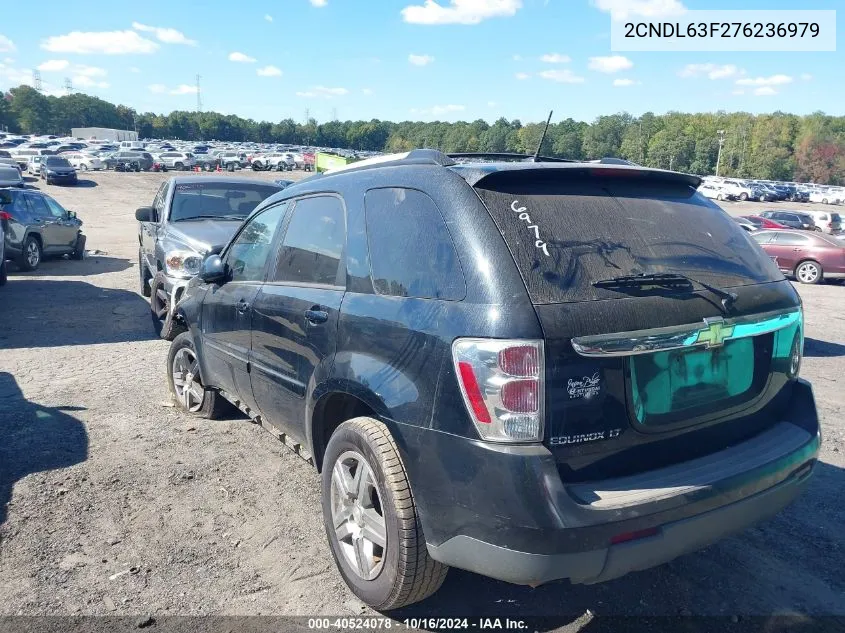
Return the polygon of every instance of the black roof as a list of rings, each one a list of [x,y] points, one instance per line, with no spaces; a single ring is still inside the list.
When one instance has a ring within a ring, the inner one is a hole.
[[[174,184],[218,183],[229,184],[247,184],[252,185],[254,184],[265,185],[282,189],[281,186],[271,181],[258,180],[250,178],[211,175],[195,175],[191,176],[178,176],[170,178]]]

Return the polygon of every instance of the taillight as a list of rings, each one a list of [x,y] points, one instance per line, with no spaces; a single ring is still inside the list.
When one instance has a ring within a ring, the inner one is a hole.
[[[0,221],[5,220],[11,220],[13,219],[11,214],[5,211],[0,210]]]
[[[542,341],[461,338],[453,342],[453,359],[460,388],[468,411],[480,436],[486,440],[504,442],[536,442],[542,440],[543,429],[544,375]]]

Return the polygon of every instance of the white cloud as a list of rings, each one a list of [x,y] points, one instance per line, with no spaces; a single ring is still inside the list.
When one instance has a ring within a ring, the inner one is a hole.
[[[640,84],[640,82],[632,79],[624,78],[615,79],[612,84],[615,87],[627,87]]]
[[[745,91],[741,89],[737,89],[732,92],[732,94],[737,95],[744,95],[745,93]]]
[[[30,71],[22,69],[17,69],[8,64],[0,63],[0,83],[7,85],[9,87],[13,87],[22,84],[31,85],[32,76]]]
[[[265,13],[264,20],[268,22],[273,22],[273,17],[270,15]]]
[[[732,64],[718,65],[711,63],[706,63],[702,64],[687,64],[678,74],[680,77],[685,78],[705,76],[709,79],[714,80],[728,78],[744,74],[744,71]]]
[[[106,70],[98,67],[89,66],[85,65],[78,65],[74,67],[73,72],[77,74],[82,76],[93,77],[104,77],[108,74]]]
[[[813,79],[813,75],[808,73],[804,73],[801,75],[801,79],[804,81],[810,81]]]
[[[490,18],[499,17],[512,17],[522,6],[522,0],[449,0],[445,6],[434,0],[424,0],[423,5],[410,5],[401,10],[401,14],[405,22],[425,25],[456,24],[473,25]]]
[[[435,61],[435,57],[428,55],[421,55],[411,54],[408,56],[408,60],[412,65],[419,66],[425,66]]]
[[[632,68],[633,64],[630,60],[623,56],[615,55],[616,56],[594,57],[589,58],[588,67],[591,70],[604,73],[613,73]]]
[[[311,98],[320,97],[327,98],[331,98],[348,94],[349,90],[342,87],[336,87],[314,86],[310,90],[301,92],[296,92],[296,96]]]
[[[108,88],[110,83],[103,81],[98,81],[92,78],[88,75],[76,75],[71,78],[72,83],[75,88],[83,87],[84,88]]]
[[[3,59],[3,63],[9,65],[14,64],[15,62],[15,60],[13,58],[7,57]]]
[[[37,69],[41,71],[48,72],[58,72],[65,69],[69,66],[69,61],[65,60],[48,60],[37,66]]]
[[[373,94],[373,90],[369,88],[364,88],[363,87],[362,92],[364,95],[369,96]]]
[[[762,86],[764,87],[759,87],[754,90],[754,95],[761,96],[768,96],[777,94],[776,90],[770,86]]]
[[[1,34],[0,35],[0,53],[10,53],[16,51],[16,47],[12,41],[7,37]]]
[[[253,63],[257,61],[256,58],[251,57],[241,52],[236,52],[229,53],[228,59],[233,62],[244,63]]]
[[[624,20],[634,16],[646,18],[661,18],[681,15],[688,9],[678,0],[592,0],[593,6],[602,11],[610,14],[613,20]]]
[[[568,56],[556,53],[552,53],[550,54],[545,54],[541,56],[540,61],[547,63],[569,63],[572,59]]]
[[[745,78],[736,81],[736,85],[753,86],[772,86],[789,84],[793,81],[793,77],[783,74],[778,74],[767,77]]]
[[[565,69],[567,70],[545,70],[538,73],[541,78],[560,83],[567,83],[571,84],[582,83],[586,80],[584,78],[575,74],[571,70]]]
[[[309,0],[312,5],[316,7],[325,7],[327,4],[327,0]]]
[[[195,85],[181,84],[168,92],[174,95],[179,95],[196,94],[197,88]]]
[[[527,73],[523,72],[519,72],[515,74],[515,78],[519,80],[525,80],[529,79],[530,75]]]
[[[96,32],[86,32],[74,31],[64,35],[48,37],[41,45],[44,50],[64,53],[117,55],[122,54],[148,54],[156,52],[160,46],[156,43],[141,37],[137,32],[130,30],[124,31]]]
[[[167,87],[162,84],[152,84],[147,87],[152,93],[157,94],[161,94],[167,92]]]
[[[413,108],[411,110],[411,114],[430,115],[436,116],[463,111],[467,108],[463,105],[449,104],[447,105],[436,105],[430,108],[419,109]]]
[[[170,44],[180,44],[194,46],[198,43],[188,38],[181,32],[175,29],[166,27],[157,27],[145,25],[137,22],[132,22],[132,28],[138,31],[153,33],[159,41]]]
[[[258,76],[267,77],[278,77],[282,75],[282,71],[278,68],[271,65],[267,65],[266,67],[260,68],[256,71]]]
[[[134,67],[129,67],[128,70],[133,73],[139,73],[142,71],[137,67],[136,67],[132,66]]]
[[[488,101],[487,103],[488,107],[492,108],[497,106],[497,102],[493,101]]]
[[[522,61],[523,57],[519,54],[515,54],[512,56],[512,60],[515,61]]]

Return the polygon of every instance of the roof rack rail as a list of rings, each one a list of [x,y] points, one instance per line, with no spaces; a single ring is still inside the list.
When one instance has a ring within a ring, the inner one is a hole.
[[[605,157],[596,160],[588,161],[589,162],[599,164],[611,164],[622,165],[637,166],[636,163],[623,159],[619,158],[611,157]]]
[[[541,156],[535,156],[532,154],[501,152],[459,152],[457,153],[449,153],[445,155],[449,158],[466,158],[504,160],[518,160],[528,162],[538,162],[563,162],[567,163],[576,162],[581,162],[576,160],[555,157]]]

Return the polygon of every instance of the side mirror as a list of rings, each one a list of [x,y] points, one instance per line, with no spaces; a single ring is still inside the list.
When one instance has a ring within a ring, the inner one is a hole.
[[[215,283],[224,281],[225,277],[225,266],[219,255],[213,253],[206,256],[202,263],[200,271],[198,275],[201,280],[206,283]]]
[[[67,211],[67,218],[70,219],[75,219],[78,217],[77,216],[76,212],[72,211]]]
[[[135,215],[137,221],[142,222],[150,222],[154,221],[155,213],[153,207],[141,207],[136,210]]]
[[[225,244],[217,244],[219,245],[215,245],[210,248],[207,254],[212,254],[219,255],[224,250],[225,246]]]

